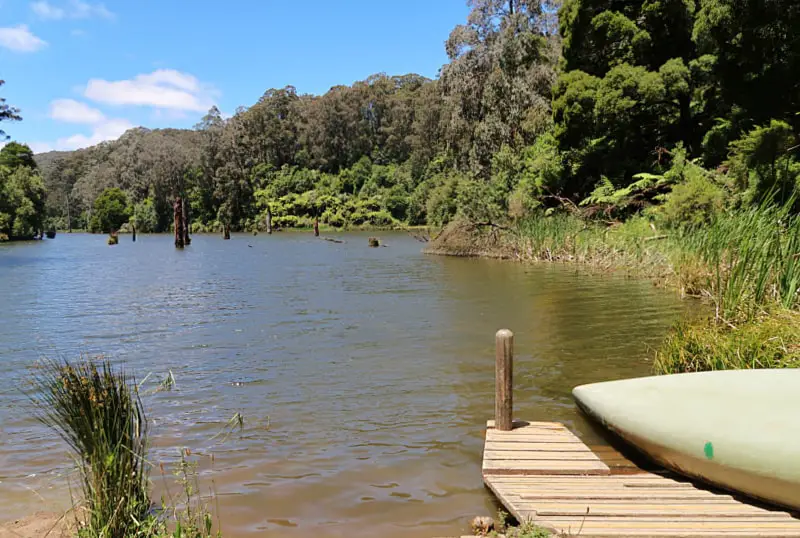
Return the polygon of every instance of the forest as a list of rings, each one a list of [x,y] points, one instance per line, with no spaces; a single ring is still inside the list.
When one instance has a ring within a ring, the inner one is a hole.
[[[257,102],[226,119],[213,107],[192,130],[133,128],[117,140],[73,152],[53,152],[19,160],[25,148],[9,143],[0,164],[0,232],[9,237],[26,237],[38,227],[103,231],[128,221],[142,232],[165,232],[172,226],[172,201],[177,195],[187,200],[191,232],[264,229],[269,214],[276,228],[310,226],[314,218],[333,228],[369,227],[442,226],[455,219],[491,224],[514,222],[542,211],[578,211],[582,217],[613,221],[643,213],[670,225],[691,226],[708,222],[716,212],[793,198],[800,173],[797,136],[800,128],[800,6],[790,0],[564,0],[563,6],[545,0],[471,0],[468,20],[454,28],[444,44],[449,58],[434,81],[418,75],[391,76],[379,73],[349,86],[337,86],[320,96],[299,94],[292,86],[267,90]],[[100,218],[109,199],[121,207],[114,219]],[[19,111],[2,102],[2,119],[19,119]]]

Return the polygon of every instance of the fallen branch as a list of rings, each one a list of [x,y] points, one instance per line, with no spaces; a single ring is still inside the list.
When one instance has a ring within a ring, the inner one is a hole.
[[[321,239],[323,239],[330,242],[337,243],[342,244],[340,243],[345,243],[345,241],[332,238],[328,237],[324,237]]]

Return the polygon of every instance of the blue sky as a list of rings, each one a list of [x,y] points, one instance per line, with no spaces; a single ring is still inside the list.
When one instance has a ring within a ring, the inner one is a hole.
[[[307,0],[303,1],[265,0],[214,2],[203,0],[130,0],[101,3],[87,0],[0,0],[0,79],[7,80],[0,93],[8,103],[21,109],[23,121],[0,126],[12,139],[29,144],[38,152],[54,149],[73,149],[116,138],[129,127],[190,127],[215,103],[225,114],[254,103],[266,89],[294,85],[300,93],[324,93],[333,85],[354,83],[374,73],[403,74],[412,72],[434,78],[446,58],[443,45],[452,27],[467,20],[466,0]]]

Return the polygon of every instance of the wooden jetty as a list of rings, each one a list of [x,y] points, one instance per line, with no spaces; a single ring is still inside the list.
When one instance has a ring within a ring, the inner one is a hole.
[[[668,537],[751,536],[764,537],[800,537],[800,520],[783,510],[766,506],[686,479],[662,469],[635,463],[611,447],[590,448],[561,423],[512,421],[513,334],[504,330],[496,334],[496,418],[487,422],[482,471],[484,483],[519,522],[530,521],[559,535],[590,537],[651,536]]]

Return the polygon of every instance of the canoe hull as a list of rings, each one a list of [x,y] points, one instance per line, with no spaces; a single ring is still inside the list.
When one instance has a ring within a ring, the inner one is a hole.
[[[791,373],[794,383],[777,383],[769,399],[765,395],[777,378],[786,375],[784,370],[755,374],[754,381],[765,387],[761,399],[757,391],[748,390],[746,374],[725,375],[721,372],[653,377],[593,384],[574,388],[573,395],[580,408],[594,419],[660,465],[684,475],[724,489],[800,512],[800,449],[800,420],[791,417],[791,400],[798,401],[798,396],[785,396],[783,403],[786,415],[764,425],[764,430],[759,432],[758,414],[776,413],[775,400],[781,398],[781,387],[800,387],[800,375],[796,372]],[[759,409],[759,400],[763,400],[764,409]],[[730,416],[742,418],[730,420]]]

